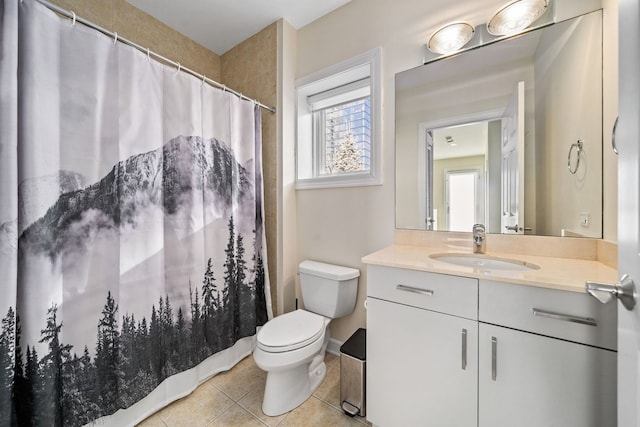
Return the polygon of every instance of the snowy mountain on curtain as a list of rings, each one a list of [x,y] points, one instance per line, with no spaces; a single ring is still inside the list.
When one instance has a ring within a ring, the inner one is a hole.
[[[209,209],[213,218],[230,215],[231,208],[242,201],[252,188],[250,172],[237,162],[233,152],[229,147],[215,139],[204,140],[196,136],[178,136],[156,150],[132,156],[116,164],[105,177],[93,184],[61,195],[42,217],[25,229],[20,236],[21,244],[35,252],[46,253],[53,259],[71,244],[75,246],[95,232],[127,225],[133,226],[144,210],[151,208],[160,208],[169,216],[176,214],[182,209],[189,211],[190,206],[197,204],[205,205]]]
[[[18,199],[18,204],[20,223],[18,232],[21,233],[29,226],[43,216],[62,194],[78,190],[86,186],[87,182],[85,177],[77,172],[61,170],[57,173],[45,176],[27,179],[21,182],[18,187],[18,191],[20,195]]]
[[[0,224],[0,255],[4,253],[9,254],[14,254],[17,249],[17,221],[13,220],[15,221],[10,221]]]

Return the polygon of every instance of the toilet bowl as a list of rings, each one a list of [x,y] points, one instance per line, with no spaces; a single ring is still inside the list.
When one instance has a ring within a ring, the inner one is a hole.
[[[281,315],[267,322],[257,334],[257,344],[253,354],[256,365],[267,373],[262,410],[267,416],[276,416],[288,412],[306,401],[319,386],[326,376],[325,353],[330,337],[328,326],[333,318],[341,317],[353,312],[355,304],[359,271],[355,269],[310,261],[305,261],[300,264],[300,281],[305,308]]]
[[[253,354],[257,367],[268,372],[262,409],[266,415],[275,416],[289,411],[307,400],[318,387],[326,375],[326,366],[324,362],[324,356],[329,337],[327,329],[331,319],[303,310],[298,310],[273,318],[274,324],[267,323],[258,333],[257,346]],[[284,331],[291,332],[291,335],[280,333]]]

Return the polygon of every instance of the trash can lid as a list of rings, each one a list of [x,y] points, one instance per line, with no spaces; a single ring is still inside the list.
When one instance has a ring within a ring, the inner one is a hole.
[[[358,359],[362,361],[366,361],[366,329],[360,328],[339,348],[341,353]]]

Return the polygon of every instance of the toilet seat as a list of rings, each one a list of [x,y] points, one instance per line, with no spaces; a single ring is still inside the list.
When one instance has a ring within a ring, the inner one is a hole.
[[[324,334],[326,325],[324,317],[307,311],[298,309],[298,310],[278,316],[265,324],[260,330],[257,335],[257,346],[266,352],[275,353],[280,353],[294,350],[305,347],[321,338]]]

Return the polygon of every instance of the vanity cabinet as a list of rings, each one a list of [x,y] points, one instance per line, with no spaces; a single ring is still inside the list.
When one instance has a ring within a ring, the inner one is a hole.
[[[501,427],[526,426],[599,427],[616,425],[616,352],[515,330],[509,328],[479,323],[479,376],[478,427]]]
[[[617,308],[615,304],[601,304],[587,294],[373,265],[368,265],[367,286],[367,416],[374,426],[469,426],[490,427],[525,426],[599,427],[616,425],[616,344]]]
[[[588,295],[484,280],[479,281],[479,400],[478,427],[533,426],[596,427],[616,425],[616,304],[602,305]]]
[[[478,350],[477,301],[477,280],[422,272],[375,266],[369,266],[368,270],[367,327],[367,417],[376,426],[477,426],[477,354]]]

